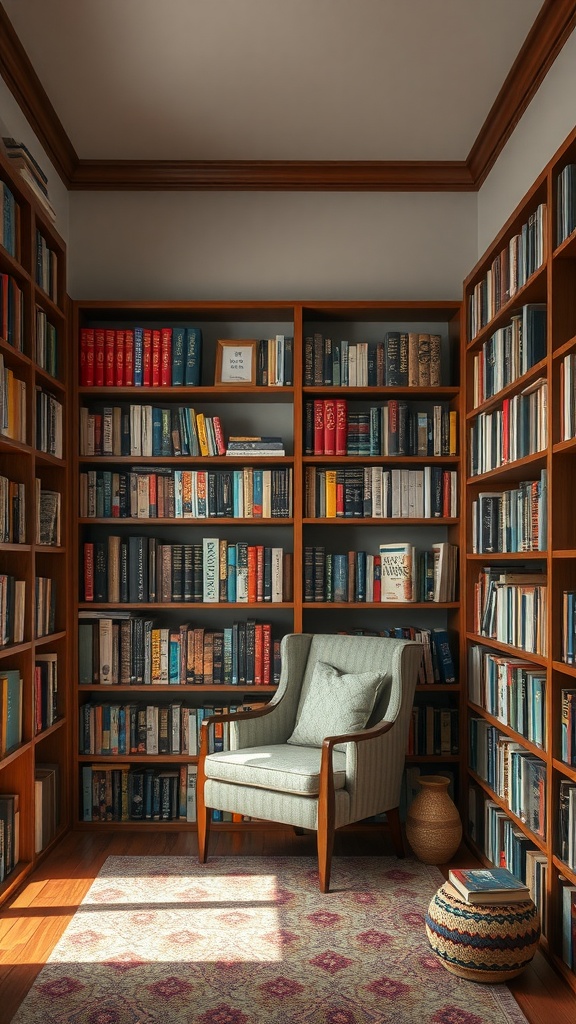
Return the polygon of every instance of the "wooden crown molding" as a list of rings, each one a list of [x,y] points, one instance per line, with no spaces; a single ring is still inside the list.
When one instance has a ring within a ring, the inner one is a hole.
[[[529,103],[576,24],[576,0],[545,0],[543,5],[468,156],[467,161],[164,161],[83,160],[78,157],[4,9],[0,3],[0,72],[68,190],[110,191],[115,190],[266,191],[475,191],[479,189]]]

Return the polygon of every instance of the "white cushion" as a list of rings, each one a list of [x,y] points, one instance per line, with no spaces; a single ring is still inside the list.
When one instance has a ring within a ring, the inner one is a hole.
[[[315,666],[307,693],[302,697],[298,710],[294,730],[286,743],[301,746],[321,746],[323,739],[328,736],[346,734],[363,729],[367,724],[386,678],[376,671],[357,673],[343,673],[331,665],[318,661]]]
[[[301,748],[280,744],[240,749],[211,754],[205,760],[206,778],[248,787],[261,787],[280,792],[309,796],[319,795],[321,749]],[[334,751],[333,755],[334,785],[337,791],[345,786],[345,754]]]

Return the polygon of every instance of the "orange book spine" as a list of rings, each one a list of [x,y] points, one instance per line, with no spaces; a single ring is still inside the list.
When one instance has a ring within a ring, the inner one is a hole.
[[[248,545],[248,603],[256,603],[257,599],[257,548],[253,545]]]

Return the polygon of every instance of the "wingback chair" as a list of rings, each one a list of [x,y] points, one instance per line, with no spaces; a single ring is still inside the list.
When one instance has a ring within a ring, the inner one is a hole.
[[[217,717],[229,722],[230,750],[209,754],[209,718],[202,725],[197,792],[198,854],[201,864],[206,860],[212,808],[316,831],[320,890],[328,892],[335,829],[386,811],[397,856],[404,855],[398,808],[411,708],[422,654],[422,645],[402,639],[342,635],[290,634],[282,640],[281,676],[277,692],[265,708]]]

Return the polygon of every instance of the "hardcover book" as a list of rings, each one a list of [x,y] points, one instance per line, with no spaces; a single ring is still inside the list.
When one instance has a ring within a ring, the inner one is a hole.
[[[528,887],[514,876],[507,868],[494,868],[490,869],[449,869],[449,881],[469,903],[478,904],[503,904],[520,902],[530,899],[530,895]]]

